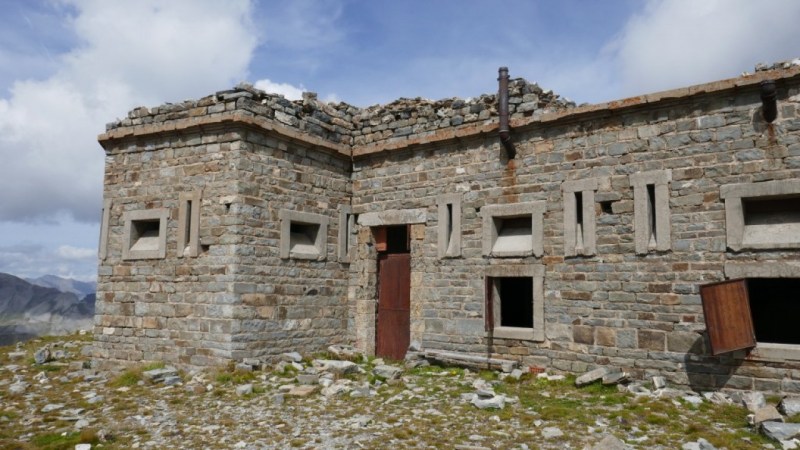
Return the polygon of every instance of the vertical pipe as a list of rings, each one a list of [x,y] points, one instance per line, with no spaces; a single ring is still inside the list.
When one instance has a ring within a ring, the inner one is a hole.
[[[501,142],[506,150],[509,159],[514,159],[516,155],[516,151],[510,137],[509,116],[508,82],[509,82],[508,67],[500,67],[498,71],[499,75],[498,79],[499,83],[498,100],[499,128],[499,134]]]
[[[760,83],[761,90],[760,94],[762,102],[762,114],[765,121],[769,123],[773,122],[777,116],[777,92],[775,82],[774,80],[765,80]]]

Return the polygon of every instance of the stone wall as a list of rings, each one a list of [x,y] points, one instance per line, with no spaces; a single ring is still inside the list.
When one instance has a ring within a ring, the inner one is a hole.
[[[699,286],[726,278],[725,263],[733,261],[799,261],[797,251],[726,251],[725,205],[719,194],[723,185],[797,179],[800,174],[800,114],[800,82],[796,76],[779,87],[779,119],[769,127],[761,117],[758,84],[706,93],[685,91],[649,103],[643,100],[567,111],[514,127],[517,158],[509,161],[495,136],[478,135],[383,153],[379,149],[355,158],[353,177],[353,213],[425,208],[428,216],[423,240],[412,252],[412,311],[419,308],[421,321],[414,336],[427,348],[486,354],[489,340],[484,328],[484,277],[492,266],[518,267],[544,264],[545,342],[493,338],[491,353],[539,366],[578,373],[596,365],[620,366],[638,378],[664,373],[672,382],[700,389],[714,387],[798,391],[799,366],[790,362],[743,359],[743,353],[711,358],[706,340]],[[487,206],[546,201],[543,223],[543,257],[501,258],[483,256],[481,210]],[[669,236],[666,247],[637,252],[633,184],[644,173],[666,180],[666,199]],[[596,251],[589,255],[564,256],[564,183],[597,180],[591,209],[596,216]],[[461,195],[462,256],[438,259],[436,197],[442,194]],[[354,308],[365,313],[355,325],[358,330],[368,328],[375,318],[369,314],[374,300],[372,255],[364,255],[353,286],[366,286],[354,295]],[[360,244],[369,244],[370,234],[364,233]]]
[[[349,159],[293,142],[268,136],[258,131],[250,131],[242,145],[239,192],[246,204],[240,212],[242,223],[236,234],[242,240],[237,247],[236,281],[235,290],[241,301],[234,308],[233,316],[240,320],[240,327],[232,336],[235,348],[232,358],[255,357],[267,360],[283,352],[298,351],[309,353],[323,349],[332,344],[352,341],[347,325],[348,311],[346,302],[347,278],[347,265],[337,261],[338,210],[350,202]],[[325,216],[328,222],[323,254],[314,259],[281,258],[281,210]]]
[[[311,92],[295,102],[242,85],[199,100],[132,111],[126,119],[110,124],[100,139],[107,151],[105,196],[111,207],[99,275],[96,330],[99,357],[111,360],[160,360],[204,366],[252,357],[269,359],[286,350],[318,351],[333,343],[351,342],[368,352],[374,352],[377,274],[372,225],[401,223],[410,224],[411,274],[411,337],[427,348],[518,359],[528,365],[577,373],[599,365],[619,366],[639,378],[661,373],[674,383],[699,389],[724,387],[800,392],[800,351],[765,348],[713,357],[710,353],[699,291],[702,284],[738,277],[800,277],[800,244],[741,246],[745,224],[729,225],[744,204],[734,196],[757,184],[776,195],[800,195],[800,68],[780,65],[740,78],[597,105],[576,106],[521,79],[511,82],[512,137],[518,156],[510,161],[498,138],[495,94],[467,100],[402,99],[388,105],[365,108],[319,102]],[[530,334],[498,327],[486,332],[486,303],[487,279],[531,276],[534,323]],[[143,211],[148,216],[167,210],[164,258],[124,260],[126,211]],[[198,256],[177,249],[182,229],[181,200],[201,190]],[[761,117],[758,81],[778,78],[778,119],[768,126]],[[505,220],[518,224],[518,215],[531,219],[530,237],[513,237],[513,248],[495,252],[493,244]],[[448,210],[460,211],[458,245],[441,249],[440,216]],[[348,212],[358,216],[353,253],[341,259],[339,231]],[[294,248],[286,236],[304,234],[307,226],[324,231]],[[739,232],[735,245],[729,234]]]
[[[159,360],[200,365],[220,363],[229,358],[231,350],[230,334],[236,326],[232,314],[231,270],[236,264],[236,234],[234,229],[238,207],[220,203],[220,198],[235,192],[240,174],[230,166],[239,153],[238,134],[226,132],[196,132],[181,135],[163,136],[139,142],[119,141],[107,146],[104,195],[110,205],[108,217],[108,240],[101,252],[106,254],[99,265],[95,327],[96,355],[106,360],[137,361]],[[123,215],[130,211],[148,211],[163,208],[168,209],[166,257],[161,259],[122,260],[122,252],[125,242]],[[200,228],[204,244],[198,258],[179,257],[177,247],[179,195],[201,189],[203,193],[200,208]]]
[[[106,161],[105,196],[110,205],[105,256],[99,267],[96,326],[97,356],[106,360],[136,361],[155,360],[191,365],[215,365],[250,357],[267,358],[288,350],[315,351],[328,344],[347,340],[346,278],[343,265],[336,260],[337,209],[340,205],[349,204],[349,157],[278,136],[268,136],[258,127],[205,125],[201,132],[195,123],[188,123],[178,131],[164,128],[158,134],[142,137],[123,134],[104,140],[108,156]],[[325,215],[330,222],[322,258],[311,260],[280,259],[280,210],[288,210]],[[122,252],[128,238],[123,220],[127,212],[146,212],[167,210],[165,256],[126,261]],[[199,193],[199,253],[195,258],[178,249],[181,221],[179,217],[181,194]]]

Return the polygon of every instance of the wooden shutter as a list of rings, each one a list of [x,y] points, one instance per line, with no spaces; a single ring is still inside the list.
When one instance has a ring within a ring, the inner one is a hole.
[[[485,279],[485,331],[489,332],[493,331],[494,327],[493,295],[494,287],[494,278],[487,276]]]
[[[387,251],[388,246],[387,241],[387,231],[386,227],[375,227],[372,229],[375,242],[375,247],[378,252],[382,252]]]
[[[737,350],[753,348],[756,344],[754,328],[749,303],[746,279],[738,279],[709,284],[700,287],[700,291],[703,307],[706,328],[708,332],[712,356]]]

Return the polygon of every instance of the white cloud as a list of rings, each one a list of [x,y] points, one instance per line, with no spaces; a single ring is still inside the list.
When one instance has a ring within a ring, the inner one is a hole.
[[[633,16],[617,38],[607,49],[612,54],[614,70],[621,74],[621,87],[623,95],[633,95],[733,77],[744,71],[752,71],[756,62],[772,62],[794,58],[800,54],[797,44],[800,40],[800,29],[797,25],[797,19],[800,15],[800,2],[793,0],[764,0],[756,2],[745,0],[671,0],[655,1],[651,0],[641,13]]]
[[[5,199],[0,204],[0,220],[23,221],[48,219],[64,211],[82,221],[96,221],[102,192],[103,154],[95,139],[106,123],[122,116],[135,105],[151,105],[205,95],[245,79],[252,53],[259,40],[249,18],[252,9],[249,0],[230,2],[177,0],[168,2],[153,0],[130,2],[114,2],[103,0],[63,0],[77,12],[71,19],[72,30],[81,44],[58,57],[56,73],[43,80],[22,80],[14,83],[7,98],[0,100],[0,189]]]
[[[61,245],[56,251],[56,255],[67,260],[94,260],[97,256],[97,250],[90,248],[81,248],[68,245]]]
[[[66,246],[62,246],[55,251],[48,250],[45,246],[34,244],[21,244],[4,247],[0,247],[0,272],[6,273],[25,278],[35,278],[50,274],[83,281],[92,281],[96,279],[96,250]]]
[[[262,79],[255,82],[254,87],[269,93],[279,94],[284,96],[287,100],[298,100],[302,99],[302,94],[305,90],[304,86],[297,87],[287,83],[275,83],[268,79]]]

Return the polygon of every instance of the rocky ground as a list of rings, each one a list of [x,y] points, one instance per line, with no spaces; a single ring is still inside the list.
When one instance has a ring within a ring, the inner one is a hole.
[[[233,367],[185,373],[159,364],[107,371],[92,370],[86,349],[92,338],[78,335],[65,338],[49,338],[0,349],[0,448],[188,448],[324,448],[333,448],[588,449],[711,449],[792,448],[799,442],[792,439],[797,427],[792,402],[782,401],[785,417],[773,406],[782,400],[751,393],[729,395],[689,393],[650,383],[630,383],[623,374],[596,372],[577,379],[556,374],[503,373],[426,365],[422,359],[390,364],[352,354],[338,347],[333,354],[308,355],[286,354],[282,363],[264,369],[255,361]],[[749,423],[773,424],[767,432],[783,441],[770,439]]]

